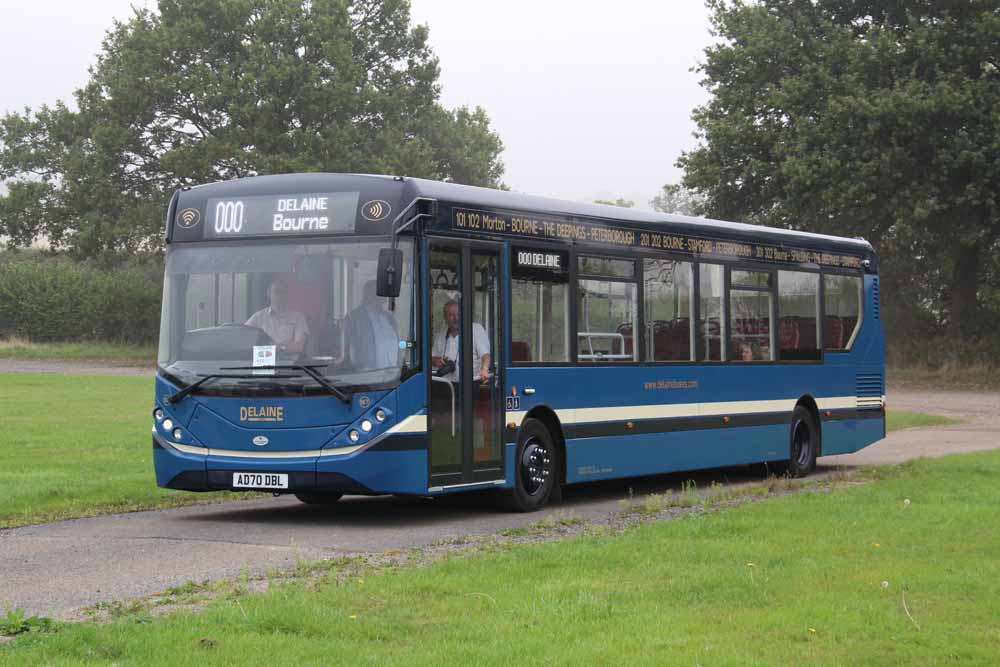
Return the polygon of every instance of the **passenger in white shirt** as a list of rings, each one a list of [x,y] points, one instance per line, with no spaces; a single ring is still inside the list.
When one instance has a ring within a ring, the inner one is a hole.
[[[276,278],[268,288],[269,306],[254,313],[244,324],[262,329],[271,338],[281,351],[297,355],[303,352],[309,332],[307,321],[303,314],[288,308],[288,284],[283,278]]]
[[[432,342],[432,368],[436,370],[442,366],[447,359],[455,362],[455,371],[445,377],[453,382],[458,380],[459,366],[458,354],[459,348],[459,305],[455,300],[449,300],[444,307],[444,317],[446,325],[446,330],[437,332]],[[476,369],[473,376],[474,381],[489,378],[490,356],[490,345],[489,338],[483,326],[474,322],[472,331],[473,351],[473,357]]]

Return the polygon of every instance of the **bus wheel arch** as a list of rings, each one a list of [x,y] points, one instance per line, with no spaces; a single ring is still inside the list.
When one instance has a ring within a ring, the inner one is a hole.
[[[817,404],[814,398],[810,394],[805,394],[797,400],[796,408],[802,407],[809,411],[813,421],[816,439],[815,446],[817,457],[822,456],[822,424]]]
[[[506,509],[521,512],[531,512],[541,509],[549,502],[559,498],[560,482],[564,475],[562,462],[564,447],[561,427],[551,410],[541,410],[535,409],[525,416],[517,432],[517,441],[515,452],[513,487],[499,491],[497,500]]]
[[[790,425],[788,445],[788,458],[779,465],[786,476],[795,478],[806,477],[815,470],[820,445],[819,422],[817,418],[805,403],[800,402],[794,408]]]
[[[559,499],[560,494],[559,485],[564,484],[566,480],[566,443],[562,425],[555,412],[547,406],[536,406],[526,414],[525,419],[532,418],[541,421],[549,431],[555,445],[558,449],[560,465],[558,471],[557,485],[554,489],[552,499]]]

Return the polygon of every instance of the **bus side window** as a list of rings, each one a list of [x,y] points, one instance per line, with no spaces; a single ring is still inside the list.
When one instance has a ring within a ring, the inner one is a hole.
[[[569,309],[567,253],[515,247],[513,251],[511,290],[511,339],[510,360],[511,364],[526,363],[561,363],[569,361]]]
[[[730,344],[728,361],[772,361],[776,358],[773,341],[774,327],[772,320],[772,307],[774,296],[774,277],[772,272],[732,269],[730,275],[729,304],[729,330]]]
[[[780,361],[816,361],[820,360],[819,339],[819,274],[799,271],[778,271],[778,339],[779,357]]]
[[[578,261],[577,302],[577,330],[578,360],[585,362],[624,362],[637,361],[639,357],[638,340],[638,284],[636,279],[635,260],[609,257],[579,256]]]
[[[691,334],[693,305],[692,290],[692,263],[672,260],[646,258],[643,263],[645,337],[646,345],[646,361],[690,361],[694,359],[694,338]]]
[[[834,274],[824,274],[824,346],[827,351],[844,351],[849,350],[857,331],[860,327],[862,311],[862,279],[857,276]]]
[[[698,336],[701,343],[701,361],[721,361],[723,348],[722,342],[725,338],[725,322],[723,317],[724,287],[724,269],[722,265],[701,263],[700,267],[699,286],[699,309]]]

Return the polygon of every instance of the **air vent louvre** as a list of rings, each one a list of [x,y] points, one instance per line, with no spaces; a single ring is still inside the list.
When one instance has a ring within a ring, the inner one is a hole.
[[[880,295],[879,278],[875,277],[873,280],[873,315],[877,321],[880,317]]]
[[[858,374],[856,377],[856,386],[857,408],[861,409],[868,408],[882,408],[882,398],[884,394],[884,385],[882,373],[874,373],[872,374]]]

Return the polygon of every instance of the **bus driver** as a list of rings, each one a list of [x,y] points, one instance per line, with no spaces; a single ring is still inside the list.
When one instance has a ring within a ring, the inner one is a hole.
[[[439,368],[448,360],[455,362],[455,368],[453,372],[444,376],[453,382],[457,381],[459,377],[458,353],[459,349],[459,303],[454,300],[449,300],[444,306],[443,311],[447,330],[437,332],[433,340],[432,349],[432,366],[435,370]],[[489,378],[490,356],[490,344],[488,336],[484,328],[481,324],[474,322],[472,331],[473,347],[473,357],[477,370],[472,379],[477,380]]]
[[[254,313],[244,324],[261,329],[274,341],[280,351],[297,355],[303,352],[309,332],[308,325],[303,314],[288,308],[288,285],[286,279],[278,277],[274,279],[268,289],[269,306]]]

